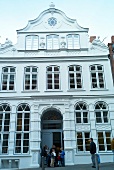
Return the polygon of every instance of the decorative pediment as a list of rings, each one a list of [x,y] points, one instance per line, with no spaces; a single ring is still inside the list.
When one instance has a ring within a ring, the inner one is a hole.
[[[55,8],[54,4],[51,4],[49,9],[46,10],[41,13],[36,19],[28,21],[28,23],[26,27],[20,30],[17,30],[18,34],[20,32],[42,32],[47,30],[48,31],[60,31],[58,30],[62,31],[66,30],[71,31],[81,31],[88,32],[88,28],[83,28],[80,26],[78,24],[76,20],[68,18],[65,14],[65,13]]]
[[[103,41],[100,40],[100,37],[97,38],[92,41],[92,45],[105,49],[108,49],[108,45],[107,47],[103,42]]]
[[[0,44],[0,50],[2,50],[10,47],[13,46],[11,41],[7,38],[6,39],[6,40],[4,44]]]
[[[92,43],[90,43],[90,48],[89,48],[91,52],[94,51],[95,53],[104,52],[102,53],[107,53],[108,55],[109,51],[108,46],[107,46],[103,43],[104,42],[100,40],[100,37],[97,38],[92,41]]]

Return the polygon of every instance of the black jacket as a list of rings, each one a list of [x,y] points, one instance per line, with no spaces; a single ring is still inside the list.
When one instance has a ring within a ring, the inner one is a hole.
[[[95,154],[96,152],[96,144],[93,142],[91,142],[90,145],[90,152],[91,154]]]

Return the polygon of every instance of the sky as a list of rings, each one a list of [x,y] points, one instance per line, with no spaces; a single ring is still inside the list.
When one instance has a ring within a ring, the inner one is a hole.
[[[104,39],[104,42],[106,45],[111,42],[111,36],[114,35],[114,5],[114,0],[0,0],[0,43],[4,43],[6,39],[7,38],[12,41],[13,44],[16,44],[17,40],[17,34],[16,30],[18,30],[24,28],[27,24],[29,20],[33,20],[38,17],[41,12],[49,8],[49,6],[52,1],[55,5],[55,9],[56,8],[62,11],[66,14],[66,16],[72,19],[76,19],[78,24],[82,27],[87,28],[89,28],[89,36],[99,36],[101,41]]]

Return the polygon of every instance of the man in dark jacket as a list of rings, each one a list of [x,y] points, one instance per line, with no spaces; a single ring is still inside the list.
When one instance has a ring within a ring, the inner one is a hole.
[[[93,141],[93,138],[90,138],[90,149],[91,157],[93,165],[93,166],[91,167],[96,168],[95,165],[95,157],[96,149],[96,145]]]

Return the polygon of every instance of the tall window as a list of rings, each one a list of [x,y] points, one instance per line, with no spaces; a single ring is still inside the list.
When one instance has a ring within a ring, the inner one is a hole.
[[[36,35],[30,35],[26,36],[26,50],[38,50],[38,36]]]
[[[98,138],[98,143],[99,151],[110,151],[111,149],[111,132],[109,131],[100,131],[102,132],[97,132]]]
[[[38,88],[38,68],[36,67],[26,67],[24,71],[25,76],[24,89],[25,90],[37,90]]]
[[[51,66],[47,67],[47,73],[46,71],[47,77],[47,89],[60,89],[60,74],[59,67],[57,66]]]
[[[70,66],[69,67],[69,89],[77,89],[82,88],[82,67],[77,65],[75,66],[76,65],[72,65]]]
[[[47,48],[48,50],[55,49],[59,49],[59,36],[57,35],[48,35],[47,38]]]
[[[84,152],[85,151],[89,151],[90,149],[90,141],[89,143],[90,136],[90,132],[77,132],[77,150],[78,152],[83,151]]]
[[[24,103],[22,104],[20,104],[17,109],[17,117],[16,126],[15,141],[15,153],[20,153],[20,154],[24,153],[28,153],[29,151],[29,143],[30,127],[30,106],[29,108],[28,104]]]
[[[77,103],[75,107],[76,119],[76,123],[88,123],[88,110],[86,104],[82,102],[78,102],[80,103]]]
[[[74,34],[71,34],[67,35],[68,50],[69,49],[80,49],[79,36],[80,35]]]
[[[97,88],[98,89],[105,88],[104,79],[104,73],[103,66],[101,65],[92,65],[91,67],[90,65],[91,79],[91,84],[92,88]]]
[[[4,103],[0,105],[0,139],[1,143],[0,145],[0,149],[3,155],[4,154],[8,154],[8,150],[9,138],[10,124],[10,106],[6,103]]]
[[[15,69],[14,67],[6,67],[2,68],[2,85],[1,89],[4,90],[5,90],[9,91],[10,89],[10,91],[15,90],[15,78],[16,74]]]
[[[97,104],[96,102],[95,108],[96,122],[97,123],[108,123],[109,122],[109,118],[108,107],[106,103],[102,102],[98,102]]]

